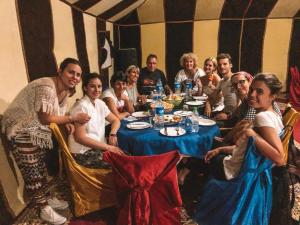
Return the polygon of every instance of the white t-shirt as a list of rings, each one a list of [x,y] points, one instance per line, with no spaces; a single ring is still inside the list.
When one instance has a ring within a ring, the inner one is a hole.
[[[80,112],[83,112],[88,114],[91,118],[87,124],[86,122],[86,132],[87,136],[97,141],[103,142],[106,143],[105,134],[105,119],[110,113],[110,111],[106,105],[102,100],[98,99],[95,100],[95,105],[91,102],[88,96],[84,96],[84,97],[75,103],[70,112],[70,115],[74,115]],[[80,144],[76,142],[73,135],[69,135],[69,146],[72,153],[83,154],[83,153],[91,148]]]
[[[180,82],[181,83],[188,79],[188,75],[185,73],[184,69],[181,69],[177,74],[175,78],[175,80],[179,80]],[[202,69],[198,68],[197,69],[194,75],[193,80],[195,83],[197,79],[201,77],[206,75],[205,73]],[[194,91],[198,91],[198,86],[194,86],[193,89]]]
[[[125,100],[119,100],[117,97],[113,88],[108,88],[110,89],[106,89],[102,94],[102,99],[108,97],[112,98],[119,112],[122,112],[125,104],[124,101]],[[127,95],[128,97],[128,94],[126,90],[125,90],[123,94]]]
[[[247,144],[247,140],[246,140],[238,146],[234,148],[232,155],[226,156],[223,161],[225,175],[227,180],[229,180],[237,176],[238,176],[241,167],[244,160]],[[271,127],[275,129],[278,135],[279,137],[282,131],[283,127],[283,125],[280,117],[278,114],[271,111],[265,111],[257,114],[254,120],[254,127]]]

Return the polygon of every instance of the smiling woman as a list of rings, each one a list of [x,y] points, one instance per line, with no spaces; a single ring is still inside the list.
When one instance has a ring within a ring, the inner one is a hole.
[[[43,220],[55,224],[60,224],[65,222],[66,218],[58,214],[53,210],[56,208],[67,208],[68,204],[55,198],[49,198],[49,192],[47,186],[46,169],[44,160],[46,151],[52,148],[51,131],[48,126],[51,122],[59,124],[67,124],[70,129],[70,123],[74,122],[79,123],[86,123],[89,119],[88,115],[84,113],[79,113],[72,116],[65,115],[67,98],[75,93],[75,86],[80,82],[82,70],[78,60],[70,58],[66,58],[61,64],[59,68],[57,77],[46,77],[35,80],[31,82],[25,87],[21,91],[15,98],[8,108],[4,113],[2,123],[3,131],[10,143],[13,155],[25,181],[25,187],[29,194],[40,208],[40,215]]]

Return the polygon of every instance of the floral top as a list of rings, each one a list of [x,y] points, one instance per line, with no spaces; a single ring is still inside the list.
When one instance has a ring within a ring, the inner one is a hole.
[[[51,77],[44,77],[30,82],[27,86],[22,89],[9,106],[4,113],[2,121],[2,133],[6,134],[8,140],[12,140],[19,133],[28,134],[31,138],[32,144],[44,148],[52,148],[51,131],[47,125],[42,125],[39,120],[38,116],[38,112],[43,112],[52,115],[64,115],[66,111],[66,103],[67,95],[63,100],[60,104],[59,104],[54,81]]]

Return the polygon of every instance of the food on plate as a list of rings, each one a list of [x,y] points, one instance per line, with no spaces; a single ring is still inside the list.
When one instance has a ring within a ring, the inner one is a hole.
[[[174,106],[173,104],[163,101],[162,104],[163,102],[165,112],[171,112]],[[155,103],[151,103],[150,106],[154,111],[155,105]]]

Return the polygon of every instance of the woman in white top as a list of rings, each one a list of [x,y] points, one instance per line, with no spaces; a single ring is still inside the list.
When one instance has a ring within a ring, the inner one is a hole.
[[[141,95],[138,93],[137,86],[137,79],[138,81],[140,71],[138,67],[134,65],[129,65],[125,73],[127,77],[127,85],[126,92],[127,90],[129,100],[133,103],[135,110],[146,103],[146,97],[145,95]]]
[[[112,88],[110,88],[104,91],[102,95],[103,100],[106,104],[111,112],[120,120],[121,120],[128,116],[135,111],[134,110],[134,109],[132,101],[128,98],[128,94],[126,90],[127,84],[127,78],[125,74],[121,71],[118,71],[112,76],[110,81]]]
[[[271,74],[264,74],[262,73],[255,76],[251,84],[248,96],[248,102],[249,106],[257,110],[258,112],[254,120],[253,128],[246,125],[241,131],[239,136],[235,142],[237,146],[233,149],[231,148],[221,147],[208,152],[205,157],[205,161],[209,163],[212,160],[217,158],[215,165],[211,172],[218,178],[229,180],[237,176],[239,172],[244,159],[247,142],[248,137],[252,136],[255,137],[255,144],[257,149],[260,153],[274,162],[277,166],[281,166],[285,164],[282,144],[280,138],[283,126],[280,116],[275,112],[272,105],[282,86],[281,83],[275,75]],[[215,157],[221,153],[230,154],[230,155],[217,157]]]
[[[106,163],[102,161],[102,156],[101,151],[112,151],[121,154],[123,154],[122,150],[117,147],[117,136],[116,134],[120,126],[120,122],[116,116],[110,112],[105,103],[100,98],[102,90],[102,84],[100,77],[97,73],[91,73],[83,75],[83,81],[82,86],[84,97],[75,103],[70,111],[70,115],[75,115],[80,112],[88,114],[91,118],[89,122],[84,124],[75,123],[75,132],[69,136],[69,146],[74,158],[79,164],[89,168],[105,168],[109,166]],[[105,120],[111,123],[111,129],[108,140],[108,144],[105,138]]]
[[[192,53],[186,53],[181,56],[180,60],[180,64],[183,68],[177,74],[174,80],[178,80],[184,88],[186,84],[185,84],[188,79],[192,81],[193,83],[193,95],[202,95],[202,86],[201,82],[200,77],[205,76],[205,72],[202,69],[198,68],[198,58],[196,54]]]

